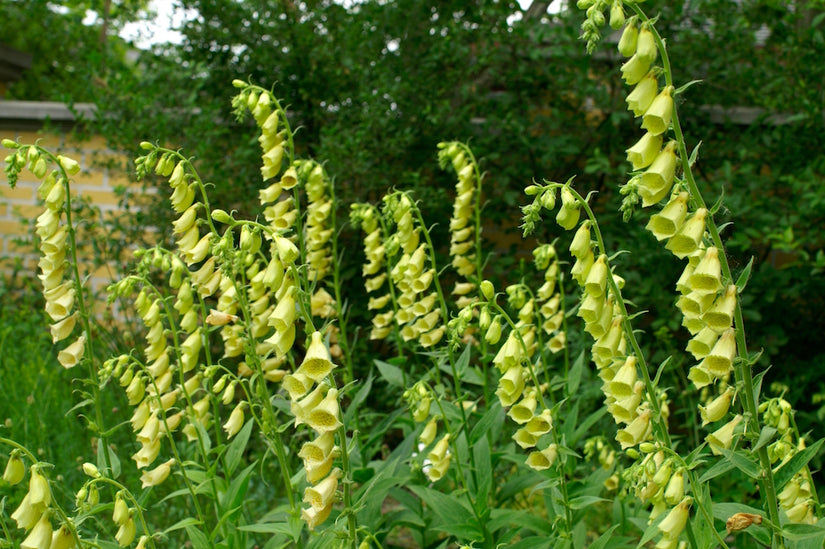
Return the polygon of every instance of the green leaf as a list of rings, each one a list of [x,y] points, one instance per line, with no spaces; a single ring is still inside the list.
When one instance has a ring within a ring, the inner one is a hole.
[[[471,346],[469,345],[465,347],[462,353],[459,357],[455,364],[455,367],[459,377],[461,379],[469,366],[471,350]]]
[[[569,500],[568,504],[571,509],[583,509],[595,503],[603,501],[610,501],[610,500],[603,498],[595,496],[580,496],[582,497],[573,498]]]
[[[410,490],[418,496],[431,510],[435,517],[435,522],[444,525],[455,525],[468,524],[473,517],[472,513],[466,508],[463,500],[452,495],[443,493],[433,489],[421,486],[409,486]]]
[[[529,511],[508,509],[493,509],[491,512],[491,518],[486,525],[488,531],[492,533],[506,527],[526,528],[534,532],[539,533],[543,532],[548,534],[552,534],[552,524],[546,520]]]
[[[754,259],[753,255],[746,266],[740,274],[736,282],[737,291],[741,294],[744,290],[750,277]]]
[[[702,484],[710,480],[726,473],[735,468],[733,463],[724,459],[720,459],[699,478],[699,483]]]
[[[224,494],[219,498],[222,510],[225,512],[231,509],[235,509],[240,506],[247,492],[249,482],[252,472],[257,465],[257,462],[251,464],[241,471],[238,476],[234,478]]]
[[[786,463],[778,469],[774,476],[774,480],[777,493],[792,479],[794,475],[807,465],[810,460],[818,453],[825,439],[820,440],[796,454]]]
[[[721,452],[734,466],[752,479],[758,479],[760,475],[760,466],[756,463],[738,452],[733,452],[723,448],[718,448]]]
[[[226,453],[226,466],[227,470],[226,474],[231,477],[234,473],[238,466],[245,450],[253,428],[254,422],[251,418],[236,435],[227,448]]]
[[[191,517],[189,517],[181,520],[161,532],[165,535],[169,533],[190,526],[194,526],[202,524],[199,520]]]
[[[244,525],[236,527],[238,530],[256,533],[275,534],[283,534],[291,537],[293,533],[292,529],[289,524],[282,522],[278,522],[274,523],[261,523],[249,525]]]
[[[658,386],[660,378],[666,367],[669,363],[673,356],[668,356],[659,366],[655,377],[653,381],[653,386]]]
[[[590,544],[589,549],[604,549],[608,546],[608,542],[611,541],[613,531],[620,525],[615,524],[602,534],[597,540]]]
[[[568,374],[567,385],[567,396],[572,395],[576,393],[580,384],[584,368],[584,351],[582,351],[575,361]]]
[[[476,479],[477,483],[476,492],[476,506],[479,514],[484,513],[488,507],[488,496],[492,487],[492,468],[490,448],[490,443],[486,437],[481,437],[473,446],[473,455],[476,468]]]
[[[469,438],[469,443],[474,444],[488,432],[497,423],[501,424],[504,420],[504,413],[499,401],[495,400],[474,427],[470,433]]]
[[[193,549],[209,549],[210,545],[208,536],[201,530],[191,525],[185,526],[185,527],[185,528],[190,541],[192,542]]]
[[[570,438],[568,445],[573,448],[577,442],[586,434],[588,433],[590,428],[607,413],[606,407],[600,407],[581,422],[578,427]]]
[[[782,529],[783,536],[792,541],[796,541],[807,540],[813,538],[825,539],[825,527],[818,524],[813,525],[805,524],[786,524]]]
[[[371,390],[374,377],[371,371],[366,380],[351,401],[347,408],[344,418],[344,423],[348,425],[351,421],[353,416],[369,394]]]
[[[389,363],[377,359],[373,361],[382,376],[389,384],[404,388],[404,377],[401,369]]]
[[[699,141],[691,153],[689,159],[689,166],[691,166],[692,167],[695,163],[698,157],[698,153],[700,148],[702,144],[702,141]]]
[[[756,444],[753,448],[754,453],[767,444],[773,441],[775,434],[776,436],[777,430],[774,428],[767,425],[763,427]]]
[[[675,90],[673,94],[674,97],[679,95],[683,93],[692,86],[702,82],[702,79],[694,79],[684,84]]]

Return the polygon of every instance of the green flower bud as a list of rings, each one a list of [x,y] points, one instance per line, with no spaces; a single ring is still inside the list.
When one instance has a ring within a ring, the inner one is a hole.
[[[3,139],[2,142],[2,146],[6,148],[15,149],[19,148],[19,144],[16,142],[10,139]]]
[[[211,211],[211,216],[213,220],[220,223],[229,224],[233,222],[233,217],[225,211],[221,209],[215,209]]]
[[[241,89],[245,87],[246,87],[246,83],[243,81],[239,79],[233,79],[232,82],[233,87]]]
[[[483,280],[480,286],[480,289],[483,296],[488,300],[492,300],[495,295],[495,291],[492,282],[488,280]]]

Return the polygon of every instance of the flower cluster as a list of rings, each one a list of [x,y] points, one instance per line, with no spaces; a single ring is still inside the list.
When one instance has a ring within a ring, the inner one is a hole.
[[[302,517],[310,529],[314,529],[328,518],[334,503],[339,480],[342,474],[340,469],[332,469],[333,459],[341,452],[335,444],[335,432],[341,425],[337,388],[325,384],[325,380],[335,368],[321,333],[316,331],[312,333],[305,357],[296,372],[284,376],[282,384],[289,395],[296,426],[306,423],[318,436],[312,441],[304,444],[298,455],[303,459],[307,480],[311,485],[305,489],[304,500],[310,506],[302,511]]]
[[[37,191],[39,197],[44,201],[45,209],[36,219],[35,232],[39,239],[42,256],[39,261],[40,272],[38,276],[43,286],[46,312],[53,321],[50,328],[54,344],[72,336],[78,318],[75,301],[77,289],[73,280],[66,278],[68,262],[66,255],[72,245],[70,235],[74,230],[68,223],[64,223],[64,213],[68,205],[67,196],[68,178],[81,170],[79,164],[73,159],[63,156],[54,157],[35,146],[21,146],[11,140],[3,140],[3,147],[15,149],[14,153],[5,158],[6,172],[10,182],[14,184],[20,171],[26,166],[42,182]],[[85,352],[86,336],[85,332],[58,353],[58,360],[63,367],[72,368],[80,362]],[[49,170],[49,163],[55,165],[55,169]]]
[[[555,248],[552,244],[545,244],[537,247],[533,250],[534,262],[537,269],[544,271],[544,282],[536,291],[535,298],[542,329],[550,338],[545,346],[551,353],[557,353],[565,348],[566,342],[566,333],[562,328],[565,312],[560,291],[557,287],[557,282],[561,276]]]
[[[360,226],[365,235],[364,240],[364,251],[367,262],[362,266],[362,274],[365,278],[364,284],[367,292],[372,293],[378,292],[384,287],[387,280],[387,249],[384,243],[384,232],[381,215],[377,208],[369,204],[357,203],[351,206],[350,218],[353,225]],[[394,316],[392,293],[392,287],[389,284],[385,294],[376,297],[370,297],[367,310],[376,311],[372,321],[373,326],[370,333],[370,339],[378,340],[386,338],[392,332]]]
[[[392,243],[387,244],[393,249],[399,246],[402,254],[390,271],[391,282],[399,292],[396,302],[399,310],[395,313],[395,322],[401,327],[400,334],[404,341],[417,340],[422,347],[431,347],[440,341],[445,331],[441,309],[438,305],[438,293],[433,287],[434,281],[438,284],[430,247],[427,242],[420,242],[421,227],[417,218],[417,208],[406,193],[396,193],[385,197],[385,215],[391,216],[396,225],[396,233],[391,236]]]
[[[466,280],[474,275],[479,276],[476,266],[476,240],[479,229],[474,218],[480,198],[477,191],[480,187],[480,179],[477,173],[477,166],[470,150],[464,145],[458,142],[439,143],[438,159],[441,167],[452,166],[458,177],[453,212],[449,227],[451,236],[451,242],[449,254],[452,259],[452,264],[460,277],[456,282],[457,306],[462,309],[476,299],[470,295],[471,288],[475,289],[475,284]]]
[[[433,399],[438,397],[433,395],[432,389],[420,380],[410,389],[404,391],[403,397],[412,411],[413,420],[418,424],[427,422],[419,435],[419,452],[429,447],[422,469],[429,480],[435,482],[443,478],[448,471],[452,458],[450,447],[451,433],[444,433],[433,446],[433,443],[438,435],[438,425],[441,418],[436,414],[431,414]]]

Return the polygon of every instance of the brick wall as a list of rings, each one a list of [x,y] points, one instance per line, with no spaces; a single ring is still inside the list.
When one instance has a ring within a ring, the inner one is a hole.
[[[47,130],[42,110],[31,110],[31,102],[0,101],[0,138],[14,139],[24,144],[37,143],[55,153],[70,157],[79,162],[82,170],[70,179],[74,196],[87,200],[99,214],[98,220],[105,220],[121,213],[117,187],[129,187],[130,181],[121,169],[112,166],[126,166],[126,157],[108,149],[102,136],[93,136],[82,139],[73,136],[71,121],[48,115],[49,125]],[[15,273],[18,280],[36,280],[39,253],[33,240],[33,224],[44,208],[36,193],[40,182],[25,168],[13,190],[4,175],[0,175],[0,271],[5,276]],[[96,266],[89,260],[80,260],[81,272],[89,276],[88,286],[95,292],[102,291],[115,277],[117,264],[124,259],[109,257],[105,264]],[[97,234],[81,233],[81,238],[88,242],[96,238],[100,244],[110,237],[98,229]],[[80,255],[91,254],[91,248],[79,250]],[[14,110],[14,103],[24,104],[22,109]],[[66,112],[64,118],[73,118],[73,113]],[[7,151],[0,158],[0,165],[2,161]]]

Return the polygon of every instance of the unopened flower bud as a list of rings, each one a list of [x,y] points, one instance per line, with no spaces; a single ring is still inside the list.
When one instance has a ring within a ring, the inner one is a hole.
[[[495,295],[495,290],[493,285],[491,281],[487,280],[483,280],[480,285],[480,289],[483,296],[488,300],[492,300]]]

